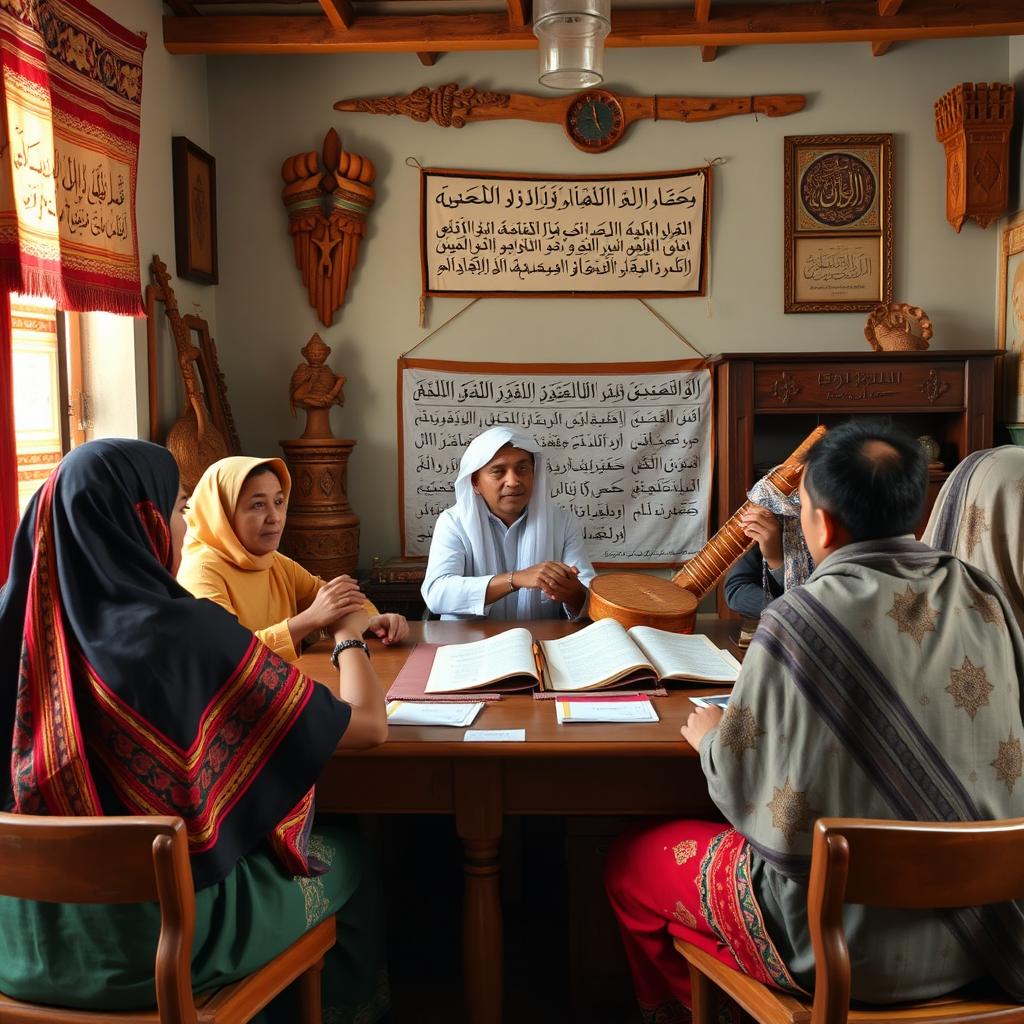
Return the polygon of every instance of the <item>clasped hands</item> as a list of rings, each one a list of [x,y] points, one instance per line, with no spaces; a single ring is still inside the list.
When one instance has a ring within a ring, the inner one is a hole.
[[[573,605],[579,601],[584,589],[578,578],[579,574],[578,568],[558,561],[545,561],[524,569],[515,570],[514,581],[517,589],[539,589],[551,600]]]
[[[408,634],[409,628],[405,617],[394,613],[388,613],[369,616],[366,611],[366,599],[355,580],[346,575],[341,575],[325,583],[317,593],[307,612],[311,629],[325,628],[334,634],[341,631],[359,636],[370,630],[386,646],[398,643]]]

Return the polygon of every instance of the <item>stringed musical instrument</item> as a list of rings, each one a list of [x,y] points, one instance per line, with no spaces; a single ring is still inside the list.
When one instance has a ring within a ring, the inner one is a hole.
[[[604,618],[612,618],[628,629],[636,625],[644,625],[679,633],[693,633],[698,600],[693,594],[676,586],[669,580],[662,577],[638,573],[609,573],[597,575],[591,582],[587,611],[588,617],[595,621]]]
[[[745,535],[740,519],[755,503],[748,500],[737,510],[695,556],[686,563],[673,577],[672,582],[693,594],[698,600],[715,587],[719,580],[743,554],[756,543]],[[826,432],[826,427],[820,424],[805,438],[782,464],[774,468],[764,479],[771,484],[784,496],[789,496],[798,487],[803,468],[803,458],[809,450]]]
[[[176,348],[185,390],[184,411],[169,429],[165,443],[178,465],[182,487],[190,494],[208,465],[230,454],[229,445],[208,414],[200,383],[198,364],[201,354],[200,349],[190,343],[188,330],[180,314],[166,266],[155,253],[151,265],[151,271],[161,292]]]

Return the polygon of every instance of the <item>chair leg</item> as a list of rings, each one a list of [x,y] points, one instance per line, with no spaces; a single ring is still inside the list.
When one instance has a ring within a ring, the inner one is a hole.
[[[321,1024],[322,1016],[322,972],[324,961],[322,957],[317,963],[313,965],[297,979],[300,1016],[301,1024]]]
[[[692,964],[688,964],[691,986],[691,998],[692,1024],[713,1024],[714,987],[708,978]]]

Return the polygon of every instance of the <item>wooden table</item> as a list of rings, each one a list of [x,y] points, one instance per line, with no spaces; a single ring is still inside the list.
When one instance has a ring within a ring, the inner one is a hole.
[[[317,784],[317,808],[339,812],[452,814],[464,851],[463,955],[466,1006],[470,1024],[500,1024],[502,1011],[503,951],[498,852],[504,814],[718,816],[708,796],[696,753],[679,736],[679,728],[692,708],[687,695],[715,691],[708,687],[674,691],[654,701],[660,717],[659,723],[557,725],[553,701],[515,695],[484,707],[472,726],[479,729],[526,729],[525,743],[465,743],[462,729],[440,727],[393,727],[386,744],[365,752],[337,752]],[[408,641],[393,650],[371,642],[374,666],[385,688],[390,685],[415,642],[450,643],[479,639],[508,628],[507,622],[412,622]],[[336,689],[337,681],[325,644],[302,656],[300,668]],[[734,625],[701,615],[696,629],[738,655],[730,636]],[[556,638],[581,627],[561,620],[527,623],[537,639]]]

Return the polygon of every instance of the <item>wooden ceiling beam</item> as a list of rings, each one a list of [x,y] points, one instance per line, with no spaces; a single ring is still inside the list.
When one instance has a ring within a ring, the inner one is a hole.
[[[898,13],[903,0],[878,0],[878,12],[880,17],[889,17]],[[884,56],[890,49],[892,42],[876,40],[872,42],[872,52],[873,56],[878,57]]]
[[[319,0],[320,5],[330,25],[335,30],[342,31],[349,30],[355,21],[354,11],[349,0]]]
[[[694,0],[694,19],[697,24],[706,24],[710,19],[711,0]],[[710,62],[714,61],[717,55],[717,47],[713,46],[702,46],[700,50],[702,62]]]
[[[526,4],[525,0],[506,0],[509,25],[514,28],[527,25],[529,20],[526,8]]]
[[[1024,5],[1017,0],[981,0],[968,6],[960,0],[931,0],[926,11],[879,16],[876,0],[841,0],[833,4],[805,3],[782,5],[746,4],[720,7],[714,20],[704,24],[678,17],[677,9],[617,9],[612,30],[605,43],[610,47],[698,46],[846,42],[874,42],[1024,34]],[[216,54],[475,51],[532,49],[537,45],[529,26],[511,27],[504,13],[360,17],[346,31],[333,28],[324,16],[242,16],[164,17],[164,48],[174,54]]]

